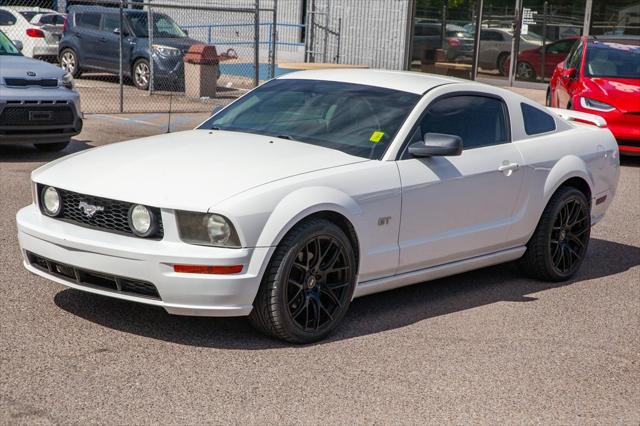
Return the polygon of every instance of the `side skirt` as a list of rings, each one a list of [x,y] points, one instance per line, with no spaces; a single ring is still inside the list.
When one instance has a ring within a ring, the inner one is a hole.
[[[472,258],[405,273],[389,277],[359,283],[355,289],[354,298],[419,283],[465,272],[515,260],[523,256],[526,250],[525,246],[514,248]]]

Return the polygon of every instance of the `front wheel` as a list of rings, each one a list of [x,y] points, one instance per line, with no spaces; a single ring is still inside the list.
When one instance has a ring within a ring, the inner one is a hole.
[[[149,86],[151,71],[150,73],[150,68],[149,61],[145,59],[138,59],[134,64],[132,72],[134,85],[141,90],[148,90]]]
[[[60,67],[64,70],[70,74],[75,78],[79,77],[81,74],[81,70],[78,58],[76,53],[74,50],[67,48],[62,51],[60,55]]]
[[[569,279],[577,272],[585,257],[590,237],[591,222],[589,204],[586,196],[580,191],[572,187],[563,187],[554,194],[544,211],[537,227],[531,239],[527,245],[527,250],[520,263],[525,273],[530,276],[546,281],[558,282]]]
[[[536,80],[536,73],[532,65],[527,62],[518,62],[516,69],[516,74],[519,79],[527,81],[532,81]]]
[[[277,248],[265,274],[249,318],[252,324],[260,331],[289,342],[302,344],[321,340],[334,330],[345,315],[353,295],[356,279],[356,262],[353,246],[343,231],[332,222],[322,219],[313,219],[296,226],[283,240]]]

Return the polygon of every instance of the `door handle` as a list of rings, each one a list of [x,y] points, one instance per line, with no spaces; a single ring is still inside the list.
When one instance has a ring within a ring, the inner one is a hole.
[[[502,172],[503,173],[507,176],[511,175],[513,171],[517,170],[520,167],[519,164],[514,162],[504,161],[502,165],[498,167],[498,171]]]

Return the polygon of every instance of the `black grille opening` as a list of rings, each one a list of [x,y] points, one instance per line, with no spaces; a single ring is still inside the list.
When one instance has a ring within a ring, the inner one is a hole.
[[[131,236],[135,236],[129,225],[128,218],[129,210],[135,204],[82,194],[57,188],[62,201],[62,213],[55,219],[60,219],[73,223],[97,229]],[[158,222],[158,229],[156,233],[148,238],[151,239],[161,239],[164,233],[160,209],[153,207],[148,207],[152,212]],[[82,207],[87,205],[94,206],[103,208],[92,215],[88,215]],[[39,197],[41,197],[44,186],[38,184],[38,191]],[[38,203],[42,206],[42,202]]]
[[[0,126],[66,126],[73,125],[75,121],[75,115],[70,105],[38,105],[30,106],[15,106],[5,107],[0,114]]]
[[[55,261],[27,251],[27,256],[30,264],[35,267],[43,271],[76,284],[88,287],[115,292],[116,293],[138,296],[161,300],[157,288],[153,284],[149,282],[92,271],[76,267]]]
[[[58,87],[58,80],[49,78],[50,79],[34,79],[12,78],[4,78],[5,82],[7,86],[22,87],[34,86],[47,87]]]

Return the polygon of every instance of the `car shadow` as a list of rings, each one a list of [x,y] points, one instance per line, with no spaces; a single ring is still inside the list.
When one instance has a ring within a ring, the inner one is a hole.
[[[0,144],[0,163],[19,163],[42,162],[48,162],[65,156],[77,152],[95,147],[88,140],[74,139],[71,142],[64,150],[56,152],[45,152],[39,150],[30,144],[18,144],[14,145],[8,144]]]
[[[335,333],[327,339],[314,345],[321,345],[336,341],[369,335],[400,328],[436,317],[499,302],[534,302],[538,299],[531,294],[623,272],[640,264],[640,248],[600,239],[592,239],[587,258],[578,274],[572,280],[562,283],[541,282],[522,277],[513,263],[491,267],[450,277],[369,296],[354,300],[343,323]],[[209,318],[172,316],[160,308],[99,296],[71,289],[67,289],[56,294],[54,301],[58,307],[85,320],[119,331],[184,345],[228,349],[260,350],[289,347],[290,345],[264,336],[253,330],[245,318]]]

